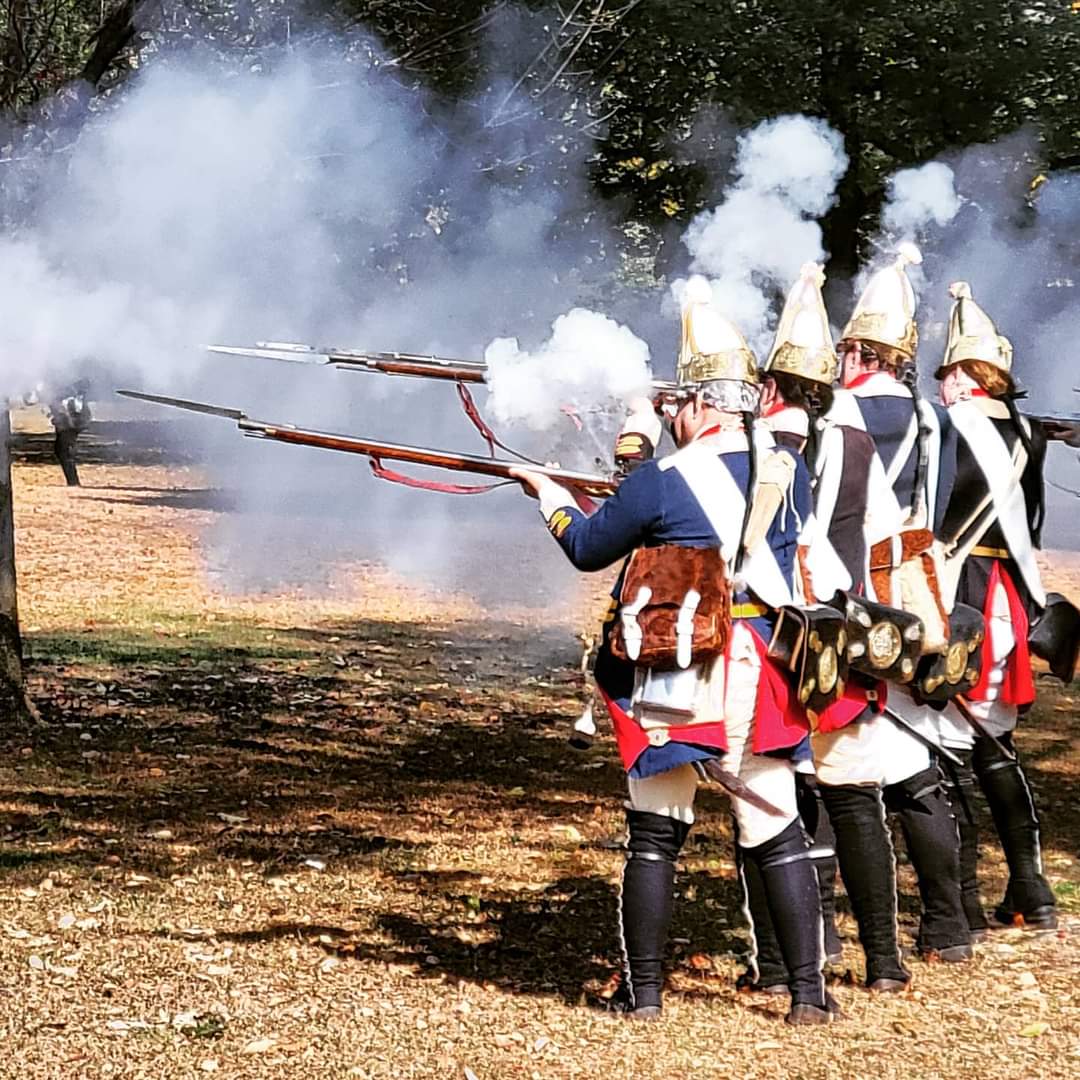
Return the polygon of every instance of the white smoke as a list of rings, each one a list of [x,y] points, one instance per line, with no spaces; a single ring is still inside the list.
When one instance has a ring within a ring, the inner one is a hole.
[[[237,407],[260,419],[469,452],[484,449],[446,385],[205,355],[202,344],[273,340],[479,358],[486,342],[511,334],[528,343],[541,338],[557,316],[595,297],[618,264],[618,239],[588,188],[585,162],[568,152],[556,177],[545,170],[489,169],[488,163],[513,160],[550,138],[538,119],[479,131],[474,108],[449,112],[381,68],[377,44],[334,40],[327,45],[296,41],[231,70],[205,49],[154,55],[59,154],[23,152],[0,164],[0,217],[16,227],[0,244],[0,390],[17,396],[43,377],[62,385],[96,361],[95,408],[121,385]],[[522,535],[532,529],[532,507],[509,491],[467,502],[405,490],[371,479],[363,459],[243,441],[225,422],[154,411],[189,449],[209,451],[210,483],[236,493],[240,511],[218,522],[209,558],[236,580],[290,581],[317,578],[313,537],[321,538],[319,556],[375,558],[455,584],[476,587],[500,557],[518,560]],[[591,330],[587,377],[576,389],[583,397],[599,385],[620,390],[624,364],[640,371],[644,362],[629,330],[604,337]],[[504,575],[489,588],[519,594],[571,576],[554,545],[541,544],[529,584]],[[552,443],[575,433],[568,421],[564,430],[525,434],[526,451],[546,458]],[[485,539],[483,566],[458,543],[465,517]],[[566,464],[595,468],[593,445],[578,455],[559,450]],[[252,545],[255,534],[275,537],[262,551]],[[610,359],[620,370],[605,379],[598,370]]]
[[[626,400],[645,389],[650,379],[648,346],[628,328],[595,311],[576,308],[554,320],[551,336],[533,353],[521,349],[516,338],[498,338],[487,347],[485,358],[488,368],[489,408],[494,419],[511,424],[520,423],[538,431],[548,430],[562,420],[566,406],[580,413],[615,400]]]
[[[941,227],[951,222],[960,209],[961,201],[955,189],[955,177],[952,169],[944,162],[934,161],[918,167],[900,170],[891,177],[888,184],[889,195],[881,217],[882,228],[899,242],[917,238],[931,225]]]
[[[691,269],[710,278],[716,306],[739,327],[759,356],[768,350],[770,328],[782,293],[794,282],[803,263],[826,260],[819,220],[833,203],[838,182],[848,167],[842,136],[821,120],[795,115],[764,121],[739,139],[734,168],[734,182],[718,206],[697,216],[682,237],[692,257]]]
[[[925,260],[915,284],[919,295],[919,366],[927,396],[936,396],[939,387],[932,376],[943,357],[952,302],[948,289],[957,279],[969,282],[975,299],[1014,346],[1013,375],[1028,395],[1018,403],[1022,412],[1080,412],[1080,396],[1071,391],[1080,381],[1075,342],[1080,340],[1080,312],[1075,293],[1080,284],[1080,249],[1075,240],[1080,219],[1080,184],[1072,173],[1039,175],[1039,145],[1033,133],[1021,132],[995,143],[950,152],[932,164],[938,168],[937,196],[922,199],[923,205],[949,208],[947,169],[960,206],[943,223],[926,213],[920,229]],[[1077,489],[1078,468],[1075,456],[1059,444],[1050,446],[1047,459],[1048,517],[1045,539],[1048,546],[1077,545],[1074,498],[1055,489],[1054,483]]]

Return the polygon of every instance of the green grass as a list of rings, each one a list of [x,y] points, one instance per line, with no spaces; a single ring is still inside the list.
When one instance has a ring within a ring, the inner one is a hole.
[[[37,632],[24,635],[24,651],[27,658],[38,665],[77,663],[88,665],[171,664],[181,659],[219,663],[235,660],[294,660],[308,657],[321,651],[319,643],[279,630],[272,630],[254,623],[238,622],[209,622],[195,617],[181,618],[173,616],[141,620],[137,624],[118,626],[97,626],[88,629]]]

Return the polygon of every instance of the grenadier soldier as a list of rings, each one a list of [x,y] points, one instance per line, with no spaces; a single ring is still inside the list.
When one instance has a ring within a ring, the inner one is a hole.
[[[1028,645],[1028,629],[1048,604],[1036,560],[1043,514],[1043,466],[1047,442],[1040,426],[1018,414],[1012,371],[1012,346],[974,300],[967,282],[956,283],[949,288],[954,300],[944,361],[936,373],[952,425],[958,433],[957,478],[943,521],[947,584],[959,600],[983,612],[986,624],[981,680],[965,697],[984,731],[976,736],[969,725],[946,710],[943,734],[961,753],[964,765],[956,779],[961,828],[961,867],[966,914],[973,932],[984,933],[988,925],[979,899],[977,877],[977,831],[969,800],[976,776],[988,803],[1009,867],[1008,887],[994,914],[998,922],[1011,926],[1019,916],[1028,927],[1056,927],[1055,898],[1042,872],[1038,818],[1032,793],[1012,742],[1018,718],[1036,699]]]
[[[821,419],[831,406],[837,362],[822,298],[823,267],[812,263],[804,266],[786,301],[767,362],[763,368],[760,424],[771,431],[777,444],[801,456],[807,464],[815,490],[828,448],[843,455],[846,444],[861,450],[862,474],[853,468],[844,474],[843,492],[838,483],[827,508],[828,517],[805,523],[803,540],[808,540],[807,530],[820,529],[837,563],[853,562],[858,580],[843,566],[811,567],[806,564],[810,545],[803,544],[803,599],[829,601],[837,590],[852,588],[862,577],[866,474],[874,447],[865,433],[849,429],[823,429]],[[796,786],[801,819],[811,842],[811,855],[817,869],[825,934],[826,960],[837,964],[844,958],[835,918],[836,840],[815,776],[809,735],[795,752]],[[749,968],[738,980],[739,989],[773,993],[786,991],[787,978],[765,900],[750,874],[748,878],[748,903],[752,921],[753,949]],[[849,558],[839,557],[838,546]]]
[[[961,898],[957,826],[931,746],[938,743],[937,713],[914,698],[905,685],[888,685],[886,709],[882,709],[882,688],[855,689],[822,719],[813,738],[818,777],[837,834],[840,863],[867,956],[867,986],[884,992],[902,989],[909,977],[899,958],[895,920],[895,872],[880,855],[881,824],[887,810],[897,814],[919,885],[923,908],[917,942],[921,954],[952,962],[971,957],[970,933]],[[866,432],[875,450],[869,465],[865,536],[868,556],[864,584],[868,599],[918,616],[925,630],[925,648],[937,652],[948,649],[948,614],[940,587],[935,533],[951,492],[955,467],[955,435],[944,411],[920,399],[912,375],[917,338],[914,293],[904,268],[922,257],[912,245],[905,245],[894,262],[871,276],[840,339],[841,383],[828,418],[830,423]],[[819,483],[819,504],[827,497],[824,478]],[[858,873],[843,872],[863,860]],[[852,469],[863,468],[852,458]]]
[[[759,873],[789,977],[791,1024],[824,1023],[832,1016],[822,974],[821,919],[817,880],[798,813],[790,752],[806,734],[806,720],[783,674],[765,655],[775,609],[793,601],[799,524],[811,514],[809,480],[804,464],[752,424],[758,402],[757,363],[739,332],[712,308],[707,284],[692,281],[685,312],[676,399],[667,406],[677,453],[639,465],[594,515],[586,516],[561,486],[523,468],[516,475],[536,494],[549,529],[575,566],[590,572],[627,559],[615,589],[619,612],[607,629],[596,667],[596,680],[608,705],[628,781],[628,837],[619,910],[625,969],[618,1002],[633,1019],[660,1015],[663,983],[662,961],[672,910],[676,860],[694,820],[693,803],[703,770],[720,764],[744,795],[733,799],[741,858]]]
[[[813,479],[816,528],[825,533],[847,572],[847,588],[854,595],[865,594],[870,541],[880,538],[867,530],[874,518],[895,522],[895,503],[870,436],[860,428],[835,424],[829,415],[839,366],[820,289],[825,279],[820,267],[809,265],[789,295],[763,377],[763,422],[773,428],[778,441],[805,455]],[[901,964],[897,937],[895,864],[888,829],[881,777],[863,774],[857,783],[846,783],[833,767],[815,786],[834,833],[833,843],[866,956],[867,985],[876,992],[900,989],[909,977]],[[858,720],[867,724],[871,737],[885,742],[893,736],[871,709],[871,699],[886,696],[882,682],[850,673],[842,698],[810,719],[819,736],[812,741],[822,755],[833,749],[836,740],[827,737]],[[833,600],[834,582],[813,574],[810,587],[818,599]]]

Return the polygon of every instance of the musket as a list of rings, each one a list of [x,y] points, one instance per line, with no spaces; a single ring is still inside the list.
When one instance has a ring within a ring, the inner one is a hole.
[[[375,372],[390,375],[417,377],[464,383],[480,384],[486,382],[488,366],[480,361],[462,360],[431,355],[394,352],[373,352],[313,346],[304,344],[281,342],[259,342],[256,347],[242,347],[222,345],[208,345],[206,350],[219,354],[268,359],[319,366],[329,366],[345,370]],[[679,389],[675,381],[653,380],[650,385],[654,399],[677,394]]]
[[[616,490],[617,480],[599,475],[573,471],[551,466],[529,464],[525,466],[511,460],[430,449],[410,445],[385,442],[356,436],[323,432],[300,428],[293,425],[259,421],[248,416],[240,410],[204,403],[129,390],[117,390],[118,395],[206,415],[232,420],[245,436],[295,445],[312,447],[366,456],[376,462],[385,459],[514,481],[511,470],[523,468],[546,476],[585,495],[600,498],[610,496]]]
[[[1080,413],[1062,413],[1040,412],[1032,412],[1023,414],[1030,418],[1038,421],[1042,423],[1048,423],[1053,425],[1072,426],[1080,424]]]
[[[481,362],[452,359],[431,355],[391,352],[371,352],[323,347],[281,342],[259,342],[255,348],[215,345],[207,346],[208,351],[221,354],[269,359],[349,370],[376,372],[389,375],[420,377],[467,383],[484,383],[488,366]]]

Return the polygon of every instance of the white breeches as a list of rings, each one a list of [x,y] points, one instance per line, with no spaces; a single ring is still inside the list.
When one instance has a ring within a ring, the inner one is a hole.
[[[811,739],[818,780],[826,785],[861,784],[887,785],[900,782],[929,768],[931,763],[930,752],[924,744],[884,715],[873,715],[826,734],[815,733]],[[936,739],[936,713],[927,707],[917,704],[908,692],[901,687],[889,686],[888,706],[915,727]]]
[[[999,581],[993,595],[990,620],[987,627],[992,665],[988,678],[987,699],[979,702],[969,700],[970,711],[980,720],[989,733],[999,737],[1013,730],[1016,725],[1018,712],[1015,706],[998,701],[1010,657],[1017,644],[1007,592]],[[938,725],[941,741],[951,749],[970,749],[974,744],[975,732],[951,703],[939,714]]]
[[[797,809],[793,765],[786,759],[754,754],[751,750],[760,661],[749,631],[737,621],[733,629],[726,679],[717,679],[713,687],[723,700],[713,700],[711,706],[724,718],[729,747],[722,761],[723,767],[735,775],[752,790],[783,812],[783,816],[774,816],[752,806],[740,799],[732,798],[741,847],[754,847],[775,837],[797,819]],[[693,804],[700,778],[699,770],[688,764],[642,779],[628,778],[629,796],[628,805],[631,809],[665,815],[689,824],[694,821]]]

